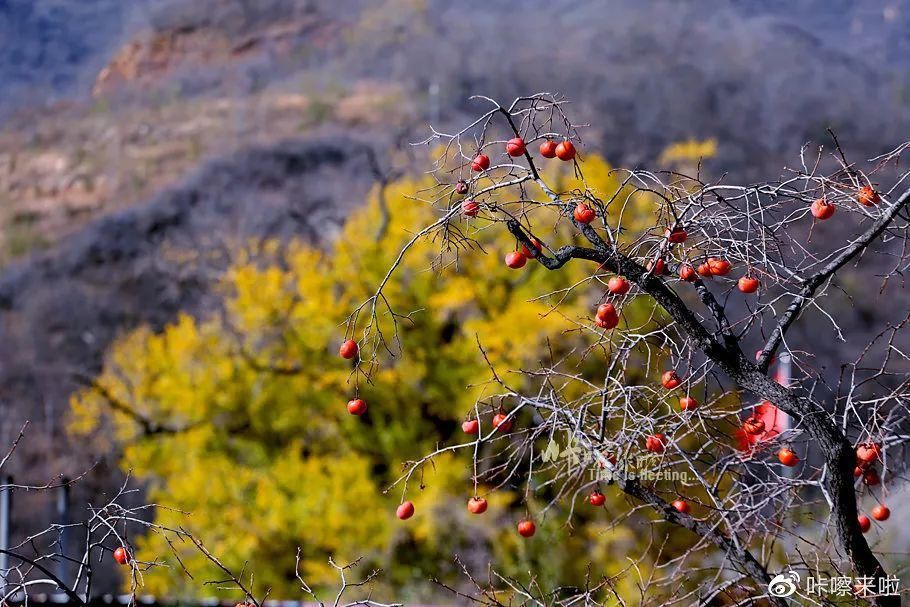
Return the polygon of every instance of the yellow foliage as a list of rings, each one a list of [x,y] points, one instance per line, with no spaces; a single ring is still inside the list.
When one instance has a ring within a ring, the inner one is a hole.
[[[679,166],[681,165],[686,166],[694,165],[702,160],[713,158],[717,152],[717,140],[713,138],[703,140],[699,140],[692,138],[683,141],[674,143],[669,145],[664,149],[659,158],[659,163],[666,166],[674,165]]]
[[[401,352],[394,358],[364,342],[364,356],[383,355],[379,371],[358,389],[370,408],[364,419],[349,416],[344,404],[355,392],[350,364],[336,355],[347,315],[371,295],[417,230],[437,220],[444,211],[412,201],[412,195],[431,183],[405,179],[389,185],[383,195],[390,213],[384,235],[376,237],[384,209],[376,196],[350,217],[337,242],[324,252],[300,243],[236,251],[236,261],[223,278],[224,312],[201,320],[182,315],[158,334],[143,327],[113,344],[95,386],[73,395],[71,429],[80,435],[99,434],[102,427],[122,446],[122,466],[149,484],[153,502],[192,513],[188,524],[229,567],[253,566],[257,583],[277,597],[297,597],[293,557],[300,546],[302,573],[318,586],[334,581],[326,558],[346,562],[362,556],[369,565],[394,565],[382,579],[400,589],[423,583],[432,575],[451,576],[451,555],[468,545],[479,545],[518,572],[534,561],[560,582],[581,581],[589,559],[600,572],[618,571],[610,552],[630,539],[627,533],[590,529],[565,541],[557,514],[541,522],[541,537],[525,543],[515,542],[514,524],[520,512],[518,496],[504,489],[488,496],[492,510],[482,517],[467,515],[464,502],[473,494],[469,448],[438,458],[413,475],[406,494],[418,507],[414,519],[403,525],[393,517],[402,486],[383,492],[400,474],[402,461],[422,456],[441,443],[463,441],[458,425],[488,389],[490,372],[477,347],[478,335],[492,363],[501,370],[533,366],[543,355],[549,337],[562,352],[590,342],[594,336],[577,330],[579,321],[588,319],[603,286],[589,280],[595,266],[577,261],[554,273],[532,262],[520,273],[506,268],[501,259],[516,243],[505,230],[479,219],[457,226],[483,248],[467,250],[433,238],[416,241],[382,291],[397,314]],[[188,596],[207,591],[174,567],[154,569],[146,574],[149,591]],[[620,185],[604,161],[590,157],[585,164],[585,182],[608,201]],[[535,233],[554,249],[576,237],[557,225],[557,211],[549,207],[534,215]],[[139,540],[139,558],[172,561],[163,537],[154,534]],[[615,208],[630,220],[648,221],[651,211],[620,191]],[[178,553],[198,580],[218,576],[198,554],[181,546]],[[546,169],[562,191],[579,187],[579,180],[564,167]],[[388,338],[396,331],[391,316],[380,302],[375,322]],[[158,509],[155,519],[165,525],[187,524],[176,511]],[[651,306],[645,302],[627,307],[627,313],[647,318]],[[362,331],[369,319],[369,307],[359,317],[357,331]],[[563,296],[540,296],[581,284]]]

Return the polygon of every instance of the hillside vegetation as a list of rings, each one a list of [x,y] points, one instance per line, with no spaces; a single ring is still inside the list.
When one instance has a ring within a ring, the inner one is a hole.
[[[907,138],[910,127],[910,83],[906,64],[910,43],[910,8],[891,0],[829,0],[753,2],[745,0],[579,2],[575,0],[524,0],[520,3],[429,0],[0,0],[0,399],[0,445],[10,443],[26,418],[33,424],[10,473],[42,482],[55,474],[77,475],[96,465],[75,491],[74,504],[93,500],[121,481],[128,447],[142,456],[140,473],[150,492],[184,497],[193,491],[150,463],[155,449],[143,440],[131,445],[120,421],[100,416],[88,435],[67,432],[69,400],[92,404],[85,391],[95,379],[108,380],[112,361],[139,362],[171,334],[214,337],[219,348],[194,350],[203,369],[227,359],[226,330],[218,316],[241,295],[263,295],[240,278],[275,278],[278,301],[298,296],[306,282],[355,280],[350,268],[320,258],[321,276],[307,264],[328,250],[357,257],[340,235],[374,244],[372,236],[344,223],[358,212],[376,212],[378,185],[422,183],[427,149],[409,144],[427,137],[429,123],[442,130],[453,128],[479,107],[469,96],[480,93],[503,100],[538,91],[553,91],[572,98],[572,115],[584,123],[580,153],[615,166],[697,170],[710,179],[770,179],[798,163],[801,145],[830,144],[829,126],[857,159],[875,156]],[[878,271],[845,273],[842,286],[854,299],[838,312],[854,320],[843,331],[864,331],[904,301],[900,284],[881,294]],[[353,476],[391,465],[388,446],[378,455],[355,435]],[[320,324],[309,354],[317,368],[329,354],[340,307]],[[280,450],[250,453],[249,469],[267,470],[295,448],[289,427],[279,436]],[[819,368],[835,369],[856,352],[833,341],[817,358]],[[468,304],[446,300],[428,321],[439,334]],[[236,546],[224,527],[217,529],[235,559],[246,549],[265,559],[271,556],[262,537],[252,546]],[[442,378],[451,398],[483,371],[472,358],[469,375]],[[47,503],[22,509],[13,534],[52,512]],[[849,238],[851,227],[825,225],[806,234],[804,239]],[[263,377],[242,367],[234,387],[257,390]],[[437,420],[445,437],[457,431],[452,404]],[[790,333],[794,344],[818,338],[809,322]],[[392,473],[384,468],[364,494],[374,499]],[[392,437],[396,442],[431,441],[414,427]],[[269,323],[268,300],[244,302]],[[483,263],[498,264],[504,243],[496,240]],[[461,358],[475,347],[468,333],[458,335]],[[605,551],[610,538],[586,537],[593,550]],[[368,539],[369,556],[377,562],[387,553]],[[169,372],[187,361],[165,351]],[[377,538],[391,539],[385,520],[376,520]],[[331,476],[317,465],[294,473]],[[286,377],[270,389],[301,387]],[[236,517],[249,517],[252,503],[239,505]],[[113,573],[101,587],[117,588]],[[424,291],[421,304],[439,303]],[[486,265],[466,270],[486,276]],[[358,278],[375,279],[376,267]],[[408,539],[391,538],[398,550]]]

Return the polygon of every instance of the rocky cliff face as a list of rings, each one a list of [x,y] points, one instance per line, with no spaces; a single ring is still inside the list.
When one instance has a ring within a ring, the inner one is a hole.
[[[159,91],[163,86],[176,86],[185,91],[197,91],[228,86],[233,81],[255,79],[259,71],[264,70],[266,79],[274,78],[285,63],[296,59],[292,55],[303,48],[320,49],[337,37],[340,22],[311,10],[304,11],[296,10],[278,20],[259,23],[253,20],[243,26],[229,27],[216,21],[190,19],[161,28],[148,28],[135,33],[125,45],[121,46],[97,76],[91,94],[97,98],[120,94],[135,97],[144,93]],[[212,3],[215,12],[227,10],[228,2]]]

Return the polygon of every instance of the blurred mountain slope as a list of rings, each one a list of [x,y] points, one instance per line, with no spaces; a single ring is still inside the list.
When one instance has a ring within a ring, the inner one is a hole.
[[[0,277],[0,444],[9,444],[26,419],[33,426],[7,471],[20,479],[42,483],[55,474],[77,475],[92,466],[98,445],[82,445],[65,435],[65,414],[69,396],[85,377],[97,373],[106,347],[118,334],[144,323],[156,328],[173,319],[178,311],[199,312],[217,298],[217,283],[238,243],[255,243],[268,236],[282,240],[292,235],[318,243],[335,235],[347,211],[364,199],[373,182],[374,164],[367,145],[340,136],[307,142],[286,142],[239,152],[207,163],[177,187],[166,189],[145,204],[101,218],[50,251],[8,267]],[[104,467],[79,489],[89,493],[111,488],[112,474]],[[25,525],[24,519],[49,515],[36,510],[15,521]]]
[[[79,95],[91,81],[95,72],[105,64],[112,49],[121,37],[128,34],[129,28],[127,17],[131,3],[112,0],[0,0],[0,81],[2,88],[0,99],[0,112],[37,103],[41,105]]]
[[[443,129],[455,125],[478,106],[467,97],[480,93],[504,99],[540,90],[558,91],[570,97],[588,143],[619,165],[652,165],[667,144],[692,137],[718,139],[720,152],[708,169],[746,179],[766,177],[779,169],[806,140],[822,140],[827,126],[834,127],[849,150],[866,157],[880,152],[910,131],[910,97],[906,53],[910,48],[910,6],[887,0],[786,3],[709,0],[702,2],[588,2],[527,0],[519,10],[505,3],[428,0],[173,0],[121,1],[0,0],[0,80],[6,87],[0,106],[9,115],[0,132],[0,262],[54,243],[93,218],[149,198],[161,188],[175,183],[206,157],[307,132],[328,123],[370,129],[380,137],[419,138],[429,120]]]

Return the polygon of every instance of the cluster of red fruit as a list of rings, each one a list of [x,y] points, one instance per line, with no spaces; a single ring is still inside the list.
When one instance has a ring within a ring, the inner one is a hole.
[[[514,421],[507,413],[500,410],[492,417],[492,425],[496,432],[506,433],[512,430]],[[468,499],[467,508],[473,514],[482,514],[488,509],[488,501],[482,497],[476,496]],[[404,520],[411,518],[415,511],[413,503],[405,500],[398,508],[396,514],[399,519]],[[518,533],[527,538],[534,535],[536,528],[533,522],[529,519],[523,519],[518,525]],[[478,435],[480,427],[478,419],[470,419],[462,422],[462,431],[469,435]]]
[[[716,257],[710,257],[696,268],[686,262],[679,266],[679,279],[690,282],[695,280],[696,274],[706,278],[729,275],[732,267],[729,261]],[[566,161],[574,157],[575,152],[571,142],[566,141],[558,146],[548,139],[541,147],[541,153],[548,158],[558,156]],[[577,223],[586,225],[592,223],[598,217],[595,211],[587,202],[579,202],[573,210],[573,218]],[[816,219],[825,220],[833,216],[836,207],[823,196],[812,203],[811,212]],[[506,257],[506,266],[515,269],[523,268],[530,256],[527,247],[522,246],[522,250],[509,253]],[[760,288],[760,281],[752,275],[746,275],[737,280],[737,287],[742,293],[749,294],[755,293]],[[872,206],[881,200],[879,194],[869,186],[862,186],[857,195],[857,201],[866,206]],[[686,230],[679,226],[666,230],[665,236],[670,244],[682,244],[688,239]],[[667,273],[666,263],[661,257],[648,262],[647,270],[656,275],[663,275]],[[520,138],[514,138],[507,145],[507,152],[514,157],[525,153],[524,141]],[[472,217],[476,216],[479,206],[474,200],[467,200],[462,203],[462,214]],[[474,170],[482,170],[489,166],[489,158],[481,154],[475,158],[472,166],[480,166]],[[571,151],[565,159],[560,153],[560,145]]]
[[[857,448],[857,464],[854,475],[863,477],[863,482],[869,486],[879,485],[880,479],[873,463],[881,456],[878,446],[873,443],[865,443]],[[710,257],[696,269],[686,263],[680,265],[679,278],[684,281],[694,281],[697,274],[706,278],[729,275],[732,267],[729,261],[716,257]],[[546,158],[558,158],[566,162],[575,158],[576,152],[573,144],[567,140],[558,144],[548,139],[540,145],[540,154]],[[524,267],[528,258],[533,257],[543,249],[541,243],[535,239],[531,241],[536,251],[532,252],[525,244],[505,257],[508,268],[518,269]],[[618,325],[619,315],[614,304],[607,302],[599,305],[595,315],[595,324],[604,329],[613,329]],[[823,197],[813,202],[811,212],[816,219],[825,220],[833,216],[836,208]],[[573,217],[576,222],[587,225],[596,220],[596,213],[587,203],[581,202],[574,208]],[[742,423],[743,431],[750,435],[760,435],[766,431],[765,422],[758,416],[753,414]],[[654,433],[645,438],[645,449],[656,454],[664,453],[667,441],[662,433]],[[623,276],[613,276],[608,283],[608,291],[613,295],[621,296],[629,292],[631,285]],[[492,417],[492,427],[499,432],[510,432],[514,421],[501,410]],[[880,196],[869,186],[863,186],[857,196],[857,201],[867,207],[880,202]],[[782,466],[795,467],[801,459],[789,447],[784,446],[776,454]],[[523,138],[515,137],[506,143],[506,153],[513,158],[528,153]],[[683,380],[674,369],[662,374],[661,383],[665,389],[672,390],[680,386]],[[755,293],[759,287],[759,280],[750,276],[742,276],[737,282],[738,289],[744,293]],[[358,343],[347,339],[340,347],[339,353],[342,358],[353,359],[359,355]],[[468,500],[467,507],[472,514],[482,514],[488,509],[486,498],[475,496]],[[682,227],[675,227],[666,231],[665,236],[671,244],[680,244],[686,241],[687,233]],[[518,533],[524,537],[532,537],[537,530],[534,521],[526,517],[517,524]],[[406,520],[414,516],[415,508],[411,501],[405,501],[397,507],[396,514],[399,519]],[[471,167],[476,173],[490,168],[490,158],[481,152],[472,160]],[[347,410],[353,415],[361,416],[367,409],[367,403],[359,398],[348,401]],[[476,217],[480,206],[475,200],[464,200],[461,206],[462,214],[468,217]],[[699,405],[698,400],[685,394],[679,400],[680,411],[694,411]],[[666,265],[662,257],[648,262],[647,270],[657,275],[666,274]],[[479,435],[479,419],[469,419],[462,423],[462,431],[470,435]],[[871,510],[872,518],[882,521],[889,519],[890,510],[882,503]],[[599,507],[605,505],[606,497],[600,490],[594,490],[587,498],[592,506]],[[688,514],[691,508],[684,499],[676,499],[670,506],[681,514]],[[130,559],[127,550],[121,547],[114,552],[114,559],[124,565]],[[857,520],[864,533],[870,529],[871,521],[866,515],[860,515]],[[456,191],[460,194],[467,194],[469,187],[464,180],[457,182]]]
[[[811,213],[816,220],[826,220],[830,218],[834,215],[836,209],[834,204],[824,196],[814,201],[811,206]],[[879,193],[875,191],[872,187],[867,185],[860,188],[857,193],[856,199],[859,204],[869,207],[878,204],[881,200]]]
[[[753,436],[758,436],[764,434],[768,429],[764,420],[757,414],[754,413],[742,421],[742,430],[746,435]],[[788,446],[784,446],[777,452],[778,461],[783,465],[789,467],[794,467],[799,463],[800,459],[798,455]],[[766,406],[772,406],[770,402],[764,401],[762,404]]]
[[[614,304],[607,302],[599,305],[595,315],[595,323],[598,327],[609,330],[615,328],[618,324],[619,319],[618,312]],[[631,283],[625,278],[621,276],[614,276],[608,281],[607,290],[611,295],[620,296],[627,294],[631,288]],[[701,267],[712,268],[710,275],[724,275],[730,272],[730,265],[728,261],[715,258],[711,258]],[[758,289],[759,283],[757,279],[749,277],[741,277],[737,286],[743,293],[753,293]],[[648,263],[647,269],[657,274],[665,272],[665,264],[661,258]],[[680,269],[680,277],[684,280],[694,280],[694,272],[690,266],[686,265]],[[515,253],[521,256],[520,265],[524,265],[525,258],[520,251]],[[511,259],[507,255],[506,262],[509,267],[516,267],[511,264]],[[691,277],[687,272],[691,272]]]
[[[619,313],[614,304],[609,302],[606,302],[599,305],[595,313],[595,324],[602,329],[610,330],[616,327],[619,321]],[[631,287],[631,283],[622,276],[614,276],[608,282],[607,289],[610,294],[618,296],[624,295],[630,291]]]
[[[706,261],[698,265],[697,269],[686,263],[681,265],[679,271],[679,278],[684,281],[691,282],[695,280],[696,274],[706,278],[711,278],[717,276],[725,276],[729,274],[732,268],[730,262],[724,259],[716,257],[709,257]],[[760,285],[760,281],[753,276],[749,275],[740,278],[737,282],[737,288],[742,292],[748,294],[755,293],[758,289]]]
[[[726,276],[730,271],[732,267],[728,261],[717,257],[711,257],[698,266],[696,271],[690,264],[683,264],[680,268],[680,279],[687,281],[694,281],[697,274],[708,279],[714,276]]]
[[[588,499],[589,504],[595,507],[600,507],[604,505],[606,501],[605,495],[600,490],[596,489],[589,494]],[[684,499],[677,499],[671,503],[671,506],[680,513],[687,514],[690,512],[690,506]]]
[[[764,434],[771,429],[767,428],[766,423],[758,413],[754,413],[742,421],[742,429],[743,433],[749,436],[756,437]],[[799,463],[800,459],[798,455],[788,446],[783,446],[777,453],[778,461],[783,465],[789,467],[794,467]],[[773,404],[768,401],[763,401],[758,408],[773,407]],[[756,354],[756,358],[759,358],[762,352],[760,349]]]
[[[682,263],[679,267],[679,279],[690,283],[695,280],[697,275],[707,278],[718,276],[725,276],[729,274],[732,268],[731,262],[717,257],[709,257],[695,269],[690,263]],[[737,287],[741,292],[749,294],[756,292],[760,285],[759,279],[750,276],[743,276],[738,280]],[[670,244],[681,244],[687,240],[688,235],[685,229],[677,226],[666,230],[665,237]],[[669,272],[663,258],[659,257],[648,262],[646,268],[651,273],[657,275],[665,275]],[[576,207],[575,216],[576,220],[581,221],[579,214],[585,212]],[[589,217],[593,220],[593,210]],[[583,219],[587,219],[589,215],[584,215]],[[582,221],[583,224],[589,221]]]
[[[343,342],[339,350],[339,354],[342,358],[350,360],[356,358],[359,353],[359,345],[353,340],[349,339]],[[347,409],[350,414],[357,416],[363,415],[368,409],[367,403],[363,399],[355,398],[347,402]]]
[[[744,420],[742,424],[743,431],[747,434],[755,436],[763,434],[766,430],[765,422],[757,415],[753,414]],[[663,373],[661,380],[663,387],[668,390],[674,389],[681,385],[682,379],[675,370],[668,370]],[[796,453],[788,447],[783,447],[778,452],[778,459],[784,466],[793,467],[800,461]],[[698,401],[687,394],[679,399],[679,406],[682,411],[691,411],[696,409],[699,405]],[[658,451],[658,444],[654,437],[649,437],[646,446],[650,451],[663,452],[662,435],[655,435],[661,439]]]
[[[541,155],[546,158],[558,158],[563,161],[570,161],[574,159],[576,155],[576,150],[574,145],[570,140],[565,140],[557,144],[553,141],[548,139],[540,145],[539,150]]]
[[[498,432],[506,433],[512,430],[514,420],[501,410],[492,417],[492,426]],[[350,360],[356,358],[359,353],[359,346],[355,341],[350,339],[343,342],[339,350],[339,354],[342,358]],[[485,498],[475,496],[470,499],[467,506],[469,511],[474,514],[481,514],[487,510],[488,504]],[[414,504],[410,501],[405,501],[397,507],[396,516],[403,521],[412,517],[415,511]],[[348,402],[347,409],[350,414],[358,416],[363,415],[367,410],[367,405],[364,400],[357,398]],[[534,535],[536,529],[532,520],[524,519],[518,525],[518,533],[527,538]],[[469,435],[479,435],[479,421],[474,419],[463,421],[462,430]],[[120,557],[127,558],[122,548],[115,552],[115,557],[120,563]]]
[[[539,149],[542,156],[546,158],[558,158],[564,161],[569,161],[574,159],[576,155],[576,150],[574,145],[570,140],[565,140],[557,144],[553,141],[548,139],[540,145]],[[511,157],[519,157],[525,155],[527,152],[525,141],[520,137],[516,137],[509,140],[506,144],[506,153]],[[490,158],[485,154],[479,153],[471,160],[471,169],[476,172],[481,172],[490,168]]]
[[[687,263],[681,264],[679,270],[679,278],[684,281],[690,282],[695,280],[697,274],[707,278],[718,276],[727,276],[733,268],[729,261],[716,257],[710,257],[696,269]],[[580,202],[573,211],[573,218],[578,223],[587,225],[593,222],[597,216],[595,210],[585,202]],[[507,266],[514,269],[520,269],[526,264],[527,258],[531,256],[527,248],[523,245],[521,250],[509,253],[505,260]],[[755,293],[760,285],[760,281],[755,277],[748,275],[740,278],[737,283],[737,288],[742,292],[748,294]],[[675,227],[666,231],[665,235],[670,243],[677,244],[685,242],[687,238],[687,233],[682,227]],[[663,258],[659,257],[648,262],[646,267],[649,272],[656,275],[667,275],[666,263]],[[612,294],[623,294],[629,291],[629,283],[624,277],[616,277],[611,280],[611,284],[615,281],[615,287],[609,287]],[[535,245],[540,244],[535,240]]]
[[[669,370],[664,372],[661,378],[661,382],[663,387],[668,390],[672,390],[678,387],[682,384],[682,379],[675,370]],[[679,406],[681,411],[693,411],[698,408],[699,404],[695,398],[687,394],[683,396],[679,399]]]
[[[861,477],[864,484],[871,487],[880,484],[881,478],[875,467],[876,462],[881,458],[881,449],[877,443],[869,441],[859,445],[856,449],[856,466],[854,470],[854,477]],[[871,511],[872,518],[878,521],[886,521],[890,516],[890,510],[885,504],[877,504]],[[859,515],[858,520],[861,529],[865,534],[871,527],[871,521],[867,515]]]
[[[492,426],[497,432],[506,433],[510,432],[513,427],[514,419],[509,417],[505,412],[501,411],[495,414],[492,419]],[[462,422],[462,428],[463,432],[469,435],[479,435],[479,421],[476,419],[470,419]]]
[[[487,511],[488,507],[488,503],[486,499],[478,496],[474,496],[467,501],[467,508],[470,513],[480,515]],[[517,530],[520,535],[524,537],[530,537],[534,535],[536,531],[536,525],[530,518],[520,520],[517,526]],[[406,520],[412,517],[415,512],[414,504],[410,501],[404,501],[398,507],[396,511],[396,516],[401,520]]]
[[[667,440],[663,433],[655,433],[645,437],[645,450],[655,454],[661,454],[665,452]],[[682,385],[684,379],[673,369],[664,372],[661,377],[661,385],[668,390],[672,390]],[[743,422],[743,429],[750,434],[757,435],[765,432],[765,422],[756,415],[752,415]],[[789,467],[795,466],[800,460],[796,453],[788,447],[782,447],[777,454],[780,463]],[[679,406],[682,411],[693,411],[699,406],[698,400],[688,395],[680,397]],[[683,499],[676,499],[670,506],[681,513],[686,514],[690,513],[690,505]],[[589,495],[588,500],[591,505],[602,506],[606,500],[600,491],[594,491]],[[883,521],[890,514],[886,507],[882,506],[873,510],[873,517]],[[863,457],[869,457],[865,453]],[[873,458],[877,457],[877,453]]]
[[[532,239],[532,243],[536,251],[532,252],[526,245],[522,244],[519,249],[519,250],[508,253],[505,258],[506,266],[512,269],[519,269],[525,266],[528,259],[535,257],[542,251],[543,245],[536,239]]]
[[[864,485],[871,487],[881,484],[882,480],[875,468],[875,463],[879,456],[879,451],[878,446],[874,443],[864,443],[856,448],[856,466],[853,470],[853,476],[856,478],[862,477]]]
[[[539,148],[541,155],[547,158],[558,158],[564,161],[569,161],[575,158],[576,154],[576,150],[574,145],[570,140],[565,140],[557,144],[553,141],[548,139],[541,144]],[[527,152],[525,141],[520,137],[516,137],[509,140],[506,144],[506,153],[511,157],[519,157],[525,155]],[[471,169],[475,172],[481,172],[489,169],[491,164],[490,157],[483,153],[479,153],[471,160]]]
[[[667,440],[665,436],[661,433],[656,433],[646,437],[645,442],[645,446],[648,451],[656,454],[660,454],[664,453]],[[690,506],[685,500],[680,498],[671,503],[671,507],[680,513],[685,514],[689,514],[690,510]],[[675,387],[679,385],[681,381],[674,371],[668,371],[663,376],[665,380],[669,378],[670,382],[664,381],[665,387],[668,383]]]
[[[865,484],[869,486],[875,486],[880,484],[880,477],[874,465],[880,456],[880,449],[876,443],[872,442],[867,442],[860,445],[856,448],[856,466],[854,470],[854,477],[858,477],[862,476]]]
[[[557,144],[548,138],[539,147],[541,155],[546,158],[558,158],[564,161],[569,161],[575,159],[576,151],[574,144],[567,139]],[[519,269],[525,266],[528,258],[535,257],[526,246],[522,245],[520,250],[511,252],[506,255],[505,262],[508,267],[514,269]],[[522,137],[516,137],[509,140],[506,144],[506,153],[511,157],[519,157],[527,153],[527,147]],[[480,152],[471,160],[471,169],[476,172],[481,172],[490,168],[490,157]],[[472,199],[467,199],[461,202],[461,212],[466,217],[476,217],[480,209],[479,203]],[[469,190],[468,184],[461,179],[456,185],[456,192],[462,195],[467,194]],[[534,244],[538,251],[542,250],[542,245],[534,239]]]
[[[699,265],[697,270],[688,263],[684,263],[679,266],[679,279],[690,283],[696,279],[696,274],[706,278],[717,276],[727,276],[733,268],[729,261],[716,257],[709,257],[706,261]],[[684,228],[677,226],[666,230],[665,237],[670,244],[680,244],[686,242],[688,235]],[[759,280],[751,276],[742,276],[736,285],[741,292],[749,294],[756,292],[760,285]],[[663,275],[667,273],[666,263],[661,257],[648,262],[647,267],[648,271],[656,275]]]

